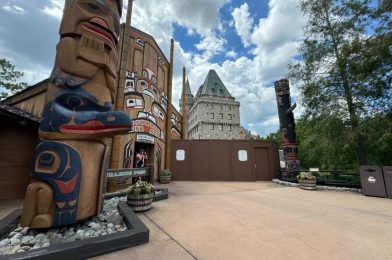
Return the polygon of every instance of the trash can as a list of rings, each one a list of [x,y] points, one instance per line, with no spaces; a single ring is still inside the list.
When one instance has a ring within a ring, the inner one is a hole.
[[[376,166],[360,166],[360,176],[362,188],[362,193],[365,195],[370,196],[383,197],[387,197],[383,175],[381,170],[380,167]]]
[[[383,169],[383,172],[385,184],[387,196],[392,199],[392,166],[385,166],[381,169]]]

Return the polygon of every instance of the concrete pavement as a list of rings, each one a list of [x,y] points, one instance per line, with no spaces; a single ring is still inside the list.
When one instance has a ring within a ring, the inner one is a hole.
[[[392,259],[392,200],[380,198],[367,197],[357,193],[329,191],[305,191],[295,187],[282,186],[268,182],[174,182],[163,186],[169,189],[169,199],[153,203],[152,210],[138,215],[150,230],[150,243],[97,257],[94,259]],[[0,218],[4,213],[3,204],[0,208]]]
[[[151,231],[149,244],[123,250],[96,258],[99,259],[178,259],[392,259],[392,200],[379,198],[367,197],[357,193],[329,191],[305,191],[298,188],[280,186],[267,182],[243,183],[233,182],[175,182],[164,186],[169,188],[169,199],[154,203],[152,210],[140,215]]]

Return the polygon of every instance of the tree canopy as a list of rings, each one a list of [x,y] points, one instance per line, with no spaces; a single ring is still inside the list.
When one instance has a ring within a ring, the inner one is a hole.
[[[390,1],[378,0],[302,0],[300,6],[308,22],[304,29],[304,39],[299,49],[299,59],[290,65],[289,79],[299,86],[302,102],[306,110],[305,114],[299,121],[300,152],[303,156],[316,157],[328,154],[320,164],[329,167],[335,162],[352,164],[352,156],[356,157],[356,164],[365,164],[375,161],[373,150],[375,143],[381,144],[380,138],[389,138],[383,134],[385,129],[380,126],[389,127],[391,118],[387,116],[392,112],[392,89],[391,85],[392,77],[392,5]],[[309,150],[304,152],[304,146]]]
[[[0,59],[0,100],[7,97],[8,96],[16,93],[25,88],[27,85],[26,83],[22,83],[16,81],[23,76],[23,73],[15,70],[15,66],[5,59]]]

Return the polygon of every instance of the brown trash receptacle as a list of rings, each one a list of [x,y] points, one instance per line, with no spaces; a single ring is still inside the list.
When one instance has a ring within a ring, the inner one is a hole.
[[[385,166],[381,169],[383,169],[383,172],[385,184],[387,196],[392,199],[392,166]]]
[[[362,193],[365,195],[370,196],[383,197],[387,197],[386,192],[384,180],[380,167],[376,166],[360,166],[360,176],[362,189]]]

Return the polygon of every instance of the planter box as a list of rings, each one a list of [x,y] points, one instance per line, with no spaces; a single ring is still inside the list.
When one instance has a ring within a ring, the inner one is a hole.
[[[131,207],[134,212],[143,212],[148,210],[152,207],[151,206],[154,196],[154,192],[153,192],[149,194],[136,194],[138,195],[132,194],[127,194],[127,204]]]
[[[171,178],[171,175],[167,176],[159,176],[159,182],[163,184],[171,183],[170,182]]]
[[[302,189],[309,190],[316,190],[316,180],[298,180],[299,187]]]

